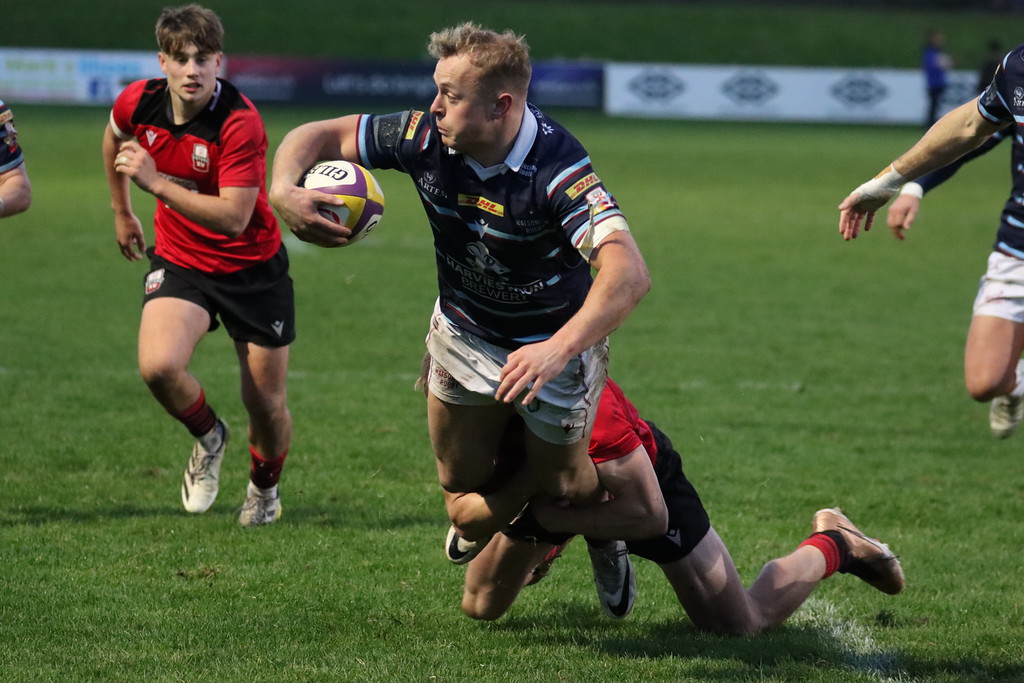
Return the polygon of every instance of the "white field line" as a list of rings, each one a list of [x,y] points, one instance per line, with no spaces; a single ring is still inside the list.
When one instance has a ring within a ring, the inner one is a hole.
[[[900,656],[898,652],[883,649],[871,637],[867,629],[842,617],[832,603],[818,598],[810,597],[791,619],[791,623],[807,623],[821,630],[823,638],[827,638],[833,645],[838,644],[845,652],[845,666],[854,671],[874,676],[876,680],[886,683],[914,683],[914,679],[910,678],[900,668]]]

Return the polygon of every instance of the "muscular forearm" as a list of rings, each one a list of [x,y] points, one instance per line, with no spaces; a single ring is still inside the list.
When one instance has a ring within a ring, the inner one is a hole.
[[[668,513],[662,492],[646,451],[640,446],[627,456],[599,464],[597,469],[601,484],[609,494],[603,501],[589,506],[577,507],[539,497],[531,500],[531,507],[538,521],[547,530],[563,533],[577,533],[604,539],[639,540],[655,537],[665,533],[668,522]]]
[[[159,200],[178,213],[214,232],[236,238],[246,229],[252,216],[259,188],[222,188],[220,195],[206,195],[191,191],[161,176],[146,188]]]
[[[294,186],[311,166],[318,161],[340,159],[356,161],[356,138],[359,116],[351,115],[330,120],[310,122],[294,129],[285,136],[275,153],[272,167],[270,197],[272,204],[277,202],[285,188]]]
[[[976,102],[971,100],[951,112],[938,121],[913,147],[894,161],[892,166],[908,180],[914,180],[930,172],[943,167],[978,147],[1005,124],[993,124],[982,117],[978,111]]]
[[[111,198],[111,207],[115,214],[127,215],[132,213],[130,197],[130,179],[123,174],[119,173],[115,170],[115,158],[118,152],[119,143],[108,124],[107,130],[104,135],[102,144],[103,164]]]
[[[640,540],[653,538],[665,533],[668,516],[658,514],[645,505],[638,505],[635,498],[614,498],[588,507],[561,507],[549,502],[530,502],[536,518],[544,528],[556,533],[575,533],[601,539]]]
[[[616,233],[600,246],[594,262],[598,270],[590,291],[582,307],[552,338],[565,347],[567,357],[574,356],[589,348],[615,330],[623,323],[650,288],[650,277],[645,264],[632,238],[626,233]]]

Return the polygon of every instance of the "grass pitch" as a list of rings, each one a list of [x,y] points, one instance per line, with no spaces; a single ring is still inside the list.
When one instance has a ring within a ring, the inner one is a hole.
[[[754,638],[718,638],[693,629],[655,566],[638,559],[638,608],[622,623],[604,618],[593,594],[585,552],[572,546],[545,581],[527,590],[506,617],[494,623],[473,623],[458,612],[462,572],[442,557],[445,518],[427,437],[422,399],[412,388],[435,287],[430,236],[407,178],[380,171],[388,206],[380,231],[350,249],[324,250],[289,241],[300,327],[288,381],[296,438],[282,481],[283,519],[268,529],[237,528],[248,466],[240,438],[233,443],[223,468],[220,499],[206,515],[190,516],[179,506],[179,480],[191,445],[186,432],[157,407],[138,376],[134,359],[143,265],[126,263],[117,252],[99,157],[105,109],[16,107],[35,191],[32,211],[0,223],[0,597],[0,681],[199,680],[222,681],[1014,681],[1024,679],[1020,438],[997,442],[988,435],[986,407],[970,402],[962,386],[962,349],[973,296],[1007,191],[1007,150],[992,152],[928,198],[907,243],[893,241],[882,226],[852,243],[841,242],[836,229],[838,201],[918,137],[912,129],[616,120],[581,114],[558,115],[588,146],[598,171],[620,201],[649,263],[655,288],[613,339],[611,372],[641,410],[673,437],[718,529],[748,583],[769,558],[788,552],[806,535],[815,509],[840,504],[865,531],[886,540],[902,558],[909,582],[905,594],[889,598],[848,575],[829,578],[785,627]],[[236,362],[226,335],[218,331],[200,345],[193,367],[218,411],[243,434]],[[292,126],[330,113],[265,109],[272,148]],[[153,205],[137,192],[137,208],[144,222]]]

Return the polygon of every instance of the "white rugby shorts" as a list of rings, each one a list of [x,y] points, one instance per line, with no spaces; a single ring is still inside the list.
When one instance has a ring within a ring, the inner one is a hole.
[[[1018,323],[1024,323],[1024,260],[994,250],[988,258],[987,271],[980,281],[978,292],[973,305],[973,315],[998,317]]]
[[[525,407],[517,399],[512,405],[535,435],[549,443],[565,445],[589,438],[596,414],[599,399],[607,378],[608,346],[605,339],[571,360],[561,374],[544,385],[536,398]],[[490,343],[453,325],[440,311],[436,303],[426,343],[431,359],[428,383],[429,391],[443,401],[458,405],[477,406],[494,405],[496,392],[500,384],[500,374],[510,351]]]

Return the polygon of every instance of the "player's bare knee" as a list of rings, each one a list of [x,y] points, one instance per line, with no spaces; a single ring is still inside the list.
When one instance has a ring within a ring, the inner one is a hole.
[[[713,616],[708,615],[703,618],[693,619],[694,624],[698,629],[722,636],[743,636],[756,635],[764,630],[763,626],[752,619],[744,618],[738,615],[721,614]]]
[[[251,422],[259,424],[266,424],[270,425],[290,423],[290,413],[284,400],[261,400],[245,400],[244,405]]]
[[[973,400],[980,402],[988,402],[997,397],[1008,394],[1014,387],[1016,383],[1015,366],[1014,370],[1002,373],[993,373],[976,371],[966,374],[965,381],[967,392]]]
[[[973,400],[979,402],[984,403],[990,401],[998,396],[1003,395],[1008,392],[1001,391],[999,386],[989,383],[972,382],[968,381],[967,386],[968,393]]]
[[[481,540],[493,534],[492,522],[489,520],[475,520],[460,514],[458,512],[449,515],[450,522],[461,536],[468,541],[474,541]]]
[[[486,484],[489,478],[489,473],[468,473],[457,471],[439,469],[438,476],[438,480],[442,488],[449,493],[457,494],[477,491]]]
[[[498,607],[486,598],[486,596],[475,592],[467,591],[464,595],[461,607],[464,614],[471,619],[485,621],[492,621],[497,619],[503,615],[505,610]]]
[[[148,387],[155,392],[158,392],[174,385],[182,370],[168,363],[145,361],[140,360],[139,366],[140,374],[143,380]]]

